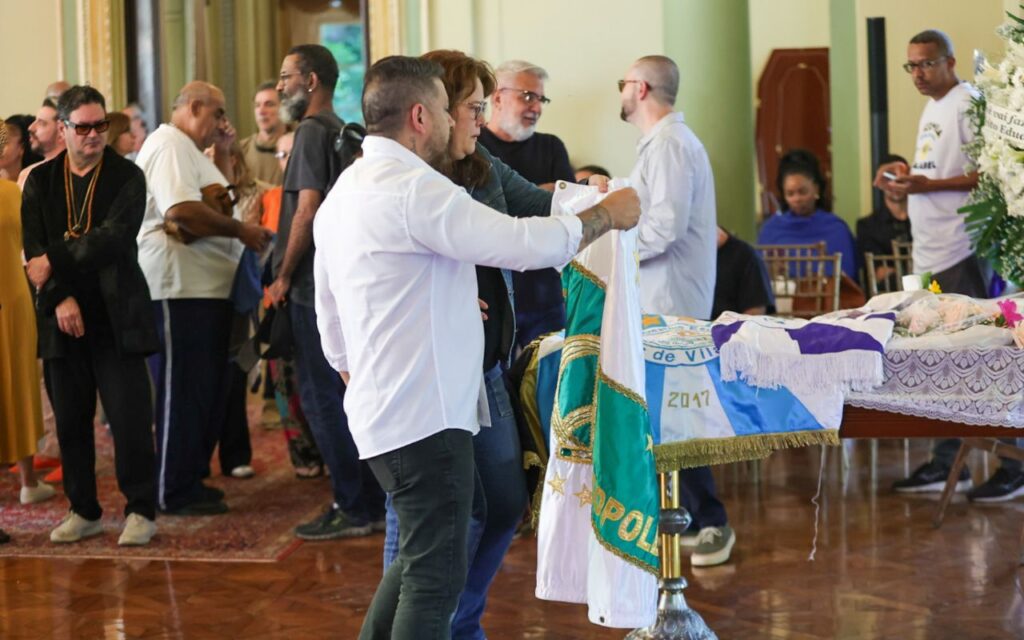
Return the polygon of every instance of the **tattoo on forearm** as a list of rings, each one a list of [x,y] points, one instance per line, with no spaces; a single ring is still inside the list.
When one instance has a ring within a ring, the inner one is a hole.
[[[599,237],[613,228],[611,215],[602,205],[598,204],[578,215],[582,223],[582,239],[579,247],[581,250],[599,238]]]

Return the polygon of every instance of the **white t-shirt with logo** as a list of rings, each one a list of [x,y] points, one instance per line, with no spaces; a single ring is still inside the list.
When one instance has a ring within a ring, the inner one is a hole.
[[[930,99],[923,111],[920,119],[915,153],[910,173],[923,175],[931,179],[944,179],[966,175],[969,160],[962,148],[975,137],[967,112],[972,99],[978,92],[968,82],[960,82],[939,100]],[[957,211],[967,203],[969,192],[948,190],[909,195],[908,210],[913,236],[913,254],[914,270],[919,273],[931,272],[936,273],[949,269],[970,256],[973,252],[965,226],[965,216]]]
[[[171,207],[182,202],[202,200],[201,188],[216,182],[226,186],[228,182],[216,166],[187,135],[172,125],[163,124],[145,140],[136,161],[145,174],[147,185],[146,211],[138,237],[139,261],[154,300],[194,298],[209,299],[228,299],[243,248],[238,239],[216,236],[200,238],[189,244],[185,244],[167,235],[163,229],[164,216]],[[239,212],[236,206],[234,217],[239,220]]]

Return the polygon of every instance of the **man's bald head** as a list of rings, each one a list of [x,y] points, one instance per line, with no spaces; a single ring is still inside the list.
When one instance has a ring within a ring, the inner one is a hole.
[[[223,92],[217,86],[201,81],[193,81],[183,87],[173,102],[171,121],[178,129],[186,133],[201,149],[213,144],[217,131],[230,126],[225,116],[225,100]]]
[[[59,80],[48,85],[46,89],[46,98],[50,99],[56,103],[59,99],[71,86],[67,81]]]
[[[182,107],[186,107],[197,101],[207,105],[212,101],[219,102],[222,106],[225,100],[223,92],[217,87],[209,83],[202,81],[193,81],[188,83],[182,88],[172,104],[172,110],[176,111]]]
[[[679,88],[679,71],[675,62],[666,56],[656,55],[650,55],[638,59],[633,66],[635,78],[646,82],[653,97],[660,102],[668,106],[674,106]]]

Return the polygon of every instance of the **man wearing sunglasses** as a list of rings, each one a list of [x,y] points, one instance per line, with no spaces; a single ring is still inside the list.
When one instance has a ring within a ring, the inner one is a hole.
[[[145,211],[146,187],[143,171],[105,145],[108,121],[103,95],[89,86],[74,86],[61,95],[57,110],[59,134],[66,140],[67,151],[40,165],[26,180],[22,210],[23,240],[29,280],[37,290],[38,348],[46,370],[62,455],[64,486],[71,507],[65,519],[51,532],[51,542],[69,543],[102,533],[101,508],[96,496],[94,422],[97,390],[107,415],[114,441],[117,482],[126,499],[126,522],[118,544],[146,545],[155,532],[154,450],[151,432],[152,406],[145,357],[156,350],[158,342],[149,289],[138,262],[136,238]]]
[[[629,177],[640,196],[643,212],[637,227],[641,282],[641,309],[647,313],[711,319],[716,278],[718,234],[714,179],[708,155],[702,143],[686,124],[682,113],[675,109],[680,80],[678,66],[666,56],[652,55],[638,59],[617,83],[621,102],[620,118],[638,128],[642,136],[637,145],[637,161]],[[683,544],[694,549],[691,559],[693,566],[712,566],[728,561],[737,536],[728,523],[726,511],[717,494],[713,477],[708,467],[681,470],[681,495],[683,503],[693,518],[690,534],[683,536]]]
[[[555,135],[535,132],[544,105],[551,102],[544,92],[544,84],[549,75],[543,68],[520,59],[502,63],[495,71],[497,87],[491,97],[491,114],[486,126],[481,129],[479,141],[488,151],[529,181],[551,192],[558,180],[575,181],[565,144]],[[565,328],[565,312],[560,276],[553,268],[513,274],[513,285],[516,295],[516,343],[523,347],[539,335]]]

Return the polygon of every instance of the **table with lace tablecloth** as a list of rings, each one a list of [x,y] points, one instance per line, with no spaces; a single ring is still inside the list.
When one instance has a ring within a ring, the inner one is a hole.
[[[1001,347],[942,349],[910,349],[888,348],[884,356],[884,383],[869,392],[852,392],[846,395],[846,404],[862,408],[972,425],[1024,428],[1024,350],[1011,346]]]
[[[1024,438],[1024,350],[1013,346],[998,346],[942,348],[903,348],[893,345],[884,354],[884,383],[869,392],[853,392],[846,395],[841,438],[869,438],[960,437],[963,443],[951,470],[946,488],[937,506],[933,523],[941,524],[955,485],[970,449],[983,449],[1002,456],[1024,460],[1024,450],[1001,441],[1000,438]]]

